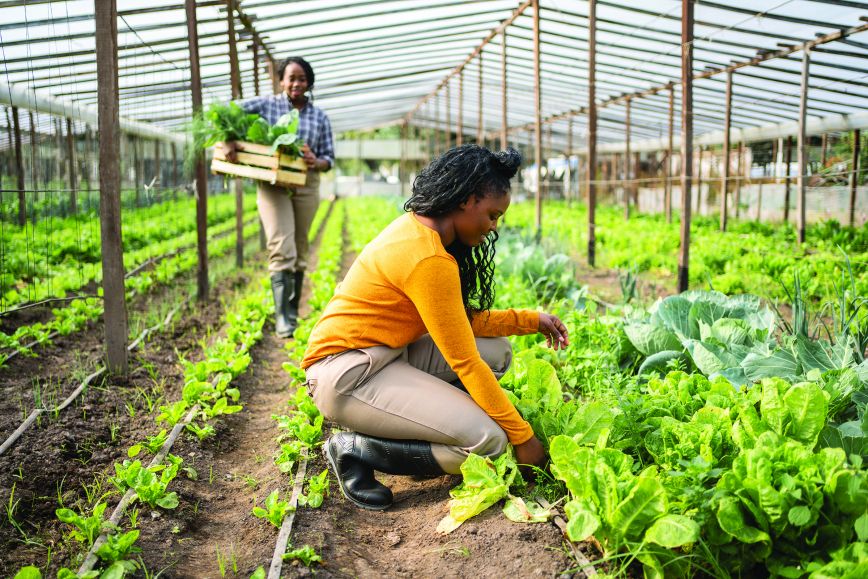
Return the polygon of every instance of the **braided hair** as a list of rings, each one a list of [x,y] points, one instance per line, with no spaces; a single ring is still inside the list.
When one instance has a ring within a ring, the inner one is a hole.
[[[404,204],[404,210],[428,217],[442,217],[457,209],[473,195],[479,200],[489,195],[500,197],[510,192],[510,180],[517,172],[522,160],[521,153],[511,148],[495,153],[474,143],[453,148],[435,159],[417,175],[414,181],[411,196]],[[471,247],[457,239],[445,249],[458,261],[463,304],[470,318],[474,313],[491,309],[495,295],[493,280],[494,270],[495,243],[498,237],[497,232],[493,230],[479,246]]]

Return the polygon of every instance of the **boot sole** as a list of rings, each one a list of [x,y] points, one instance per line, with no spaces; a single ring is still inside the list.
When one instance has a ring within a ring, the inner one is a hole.
[[[364,503],[350,496],[344,488],[343,483],[338,475],[339,471],[329,449],[328,441],[325,442],[327,443],[323,445],[323,452],[327,460],[331,466],[334,472],[342,494],[345,498],[355,505],[366,510],[381,511],[389,508],[391,504],[381,506]]]

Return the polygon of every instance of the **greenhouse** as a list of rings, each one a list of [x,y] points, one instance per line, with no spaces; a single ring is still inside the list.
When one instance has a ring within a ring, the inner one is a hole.
[[[868,0],[150,0],[0,0],[0,504],[0,576],[15,578],[385,577],[868,578],[868,21]]]

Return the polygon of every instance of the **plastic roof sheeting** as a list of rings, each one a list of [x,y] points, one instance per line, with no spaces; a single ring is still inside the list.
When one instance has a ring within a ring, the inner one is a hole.
[[[336,132],[373,127],[400,122],[478,47],[482,40],[521,4],[516,0],[342,0],[332,1],[241,0],[240,7],[276,59],[292,55],[306,56],[316,72],[315,103],[329,113]],[[28,1],[0,0],[0,81],[80,104],[96,104],[96,81],[93,0]],[[181,131],[191,113],[189,57],[184,3],[179,0],[120,0],[118,9],[121,116]],[[750,60],[760,51],[772,51],[866,23],[868,0],[722,0],[695,4],[694,72]],[[602,0],[597,3],[597,102],[680,81],[681,0]],[[558,117],[587,105],[588,3],[582,0],[540,0],[542,118]],[[868,110],[868,32],[863,31],[812,49],[808,114],[813,117],[850,115]],[[798,114],[802,52],[734,72],[732,128],[743,128],[795,121]],[[534,117],[532,8],[528,8],[507,29],[507,119],[515,137],[525,140]],[[229,100],[231,92],[225,1],[201,1],[197,10],[204,103]],[[694,81],[695,136],[723,129],[725,73]],[[500,34],[483,48],[483,131],[490,135],[499,135],[501,114]],[[668,132],[668,90],[631,100],[632,139],[660,139]],[[263,95],[272,91],[264,66],[253,66],[250,32],[235,18],[243,96],[253,96],[255,75]],[[463,126],[467,136],[478,134],[479,58],[463,70]],[[618,104],[600,108],[598,137],[601,144],[624,141],[625,106]],[[411,124],[443,127],[447,94],[442,90],[413,113]],[[549,122],[544,142],[563,149],[568,139],[568,120]],[[454,77],[449,90],[452,127],[458,118],[458,77]],[[586,117],[578,113],[571,124],[575,145],[584,140]]]

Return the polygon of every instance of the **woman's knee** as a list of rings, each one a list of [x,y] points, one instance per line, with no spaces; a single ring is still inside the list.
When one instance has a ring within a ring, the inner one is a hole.
[[[497,424],[492,421],[490,425],[486,425],[476,433],[476,439],[472,445],[465,448],[468,452],[485,457],[494,458],[501,455],[505,452],[508,441],[506,434]]]
[[[513,355],[511,344],[507,338],[503,337],[495,338],[481,338],[477,340],[478,349],[482,358],[491,369],[498,379],[504,375],[511,366]]]

